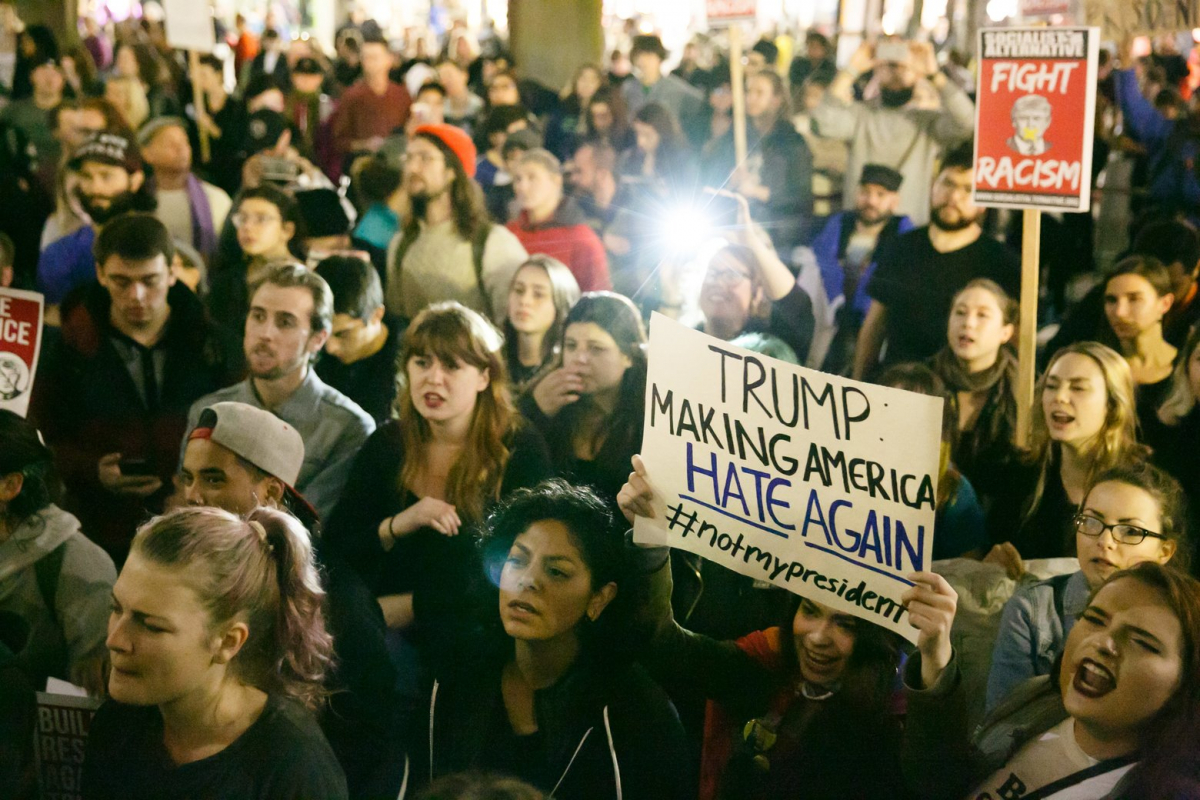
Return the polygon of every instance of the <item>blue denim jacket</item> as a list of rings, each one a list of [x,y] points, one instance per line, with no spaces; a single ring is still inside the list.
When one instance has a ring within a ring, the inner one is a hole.
[[[986,694],[986,708],[989,712],[1016,687],[1032,677],[1049,674],[1054,661],[1064,645],[1066,636],[1086,606],[1091,591],[1081,570],[1071,574],[1056,576],[1018,589],[1004,606],[999,631],[994,647]],[[1061,596],[1061,611],[1057,606],[1055,595],[1056,583]]]

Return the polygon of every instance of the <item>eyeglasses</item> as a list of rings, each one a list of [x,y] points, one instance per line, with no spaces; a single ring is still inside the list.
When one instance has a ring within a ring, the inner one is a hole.
[[[403,159],[404,163],[417,163],[423,165],[431,164],[436,162],[440,154],[436,153],[417,151],[409,151],[404,154]]]
[[[738,285],[742,282],[751,280],[751,276],[732,268],[721,268],[719,269],[709,269],[706,273],[705,278],[706,282],[721,284],[727,286],[734,286]]]
[[[235,227],[241,228],[249,224],[258,227],[264,226],[270,223],[282,221],[280,216],[265,214],[256,214],[238,211],[232,215],[231,219]]]
[[[1074,518],[1074,526],[1076,532],[1092,538],[1098,538],[1106,531],[1111,531],[1114,541],[1120,544],[1133,545],[1139,544],[1147,537],[1166,539],[1166,536],[1130,524],[1107,524],[1099,518],[1085,514],[1077,514]]]

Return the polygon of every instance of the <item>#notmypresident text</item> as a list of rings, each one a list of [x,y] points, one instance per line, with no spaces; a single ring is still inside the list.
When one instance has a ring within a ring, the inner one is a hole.
[[[765,357],[696,331],[656,314],[652,319],[642,459],[655,492],[655,519],[637,518],[634,538],[691,551],[743,574],[777,585],[880,625],[915,641],[916,634],[899,599],[909,585],[907,574],[930,568],[941,435],[942,402],[935,398],[848,380]]]
[[[1064,211],[1086,211],[1090,207],[1092,146],[1099,33],[1095,28],[1040,28],[1036,29],[986,29],[980,32],[980,61],[977,107],[974,198],[979,205]]]

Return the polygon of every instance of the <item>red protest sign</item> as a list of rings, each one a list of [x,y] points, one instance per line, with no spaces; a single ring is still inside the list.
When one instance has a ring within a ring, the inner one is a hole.
[[[35,748],[41,797],[59,800],[74,800],[81,797],[80,781],[88,733],[99,701],[91,698],[38,692],[37,697],[37,726],[35,736]]]
[[[27,411],[40,350],[42,326],[43,296],[38,293],[4,288],[0,288],[0,407],[24,416]]]
[[[757,0],[706,0],[706,14],[709,27],[720,27],[742,22],[754,22],[757,17]]]
[[[1023,17],[1047,16],[1052,15],[1064,15],[1070,12],[1071,0],[1020,0],[1018,14]]]
[[[1099,32],[1096,28],[981,29],[976,118],[974,200],[981,206],[1039,209],[1057,211],[1086,211],[1090,208],[1092,153]]]

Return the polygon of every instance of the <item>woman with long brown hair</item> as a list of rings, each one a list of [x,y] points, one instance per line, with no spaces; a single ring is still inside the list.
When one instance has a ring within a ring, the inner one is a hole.
[[[1020,559],[1074,556],[1074,543],[1070,523],[1089,486],[1100,472],[1146,456],[1147,449],[1138,443],[1133,380],[1127,361],[1111,349],[1097,342],[1080,342],[1055,352],[1036,386],[1042,413],[1033,414],[1029,451],[997,489],[989,516],[989,532],[994,542],[1002,543],[994,555],[1014,574],[1021,573]]]
[[[537,431],[522,425],[511,399],[500,334],[480,315],[453,301],[432,305],[416,317],[407,331],[398,367],[397,418],[377,429],[360,451],[341,500],[329,520],[325,537],[328,546],[343,553],[378,597],[390,629],[405,629],[415,620],[414,596],[457,597],[477,568],[471,537],[464,532],[482,519],[487,509],[515,488],[534,485],[551,474],[546,445]]]

